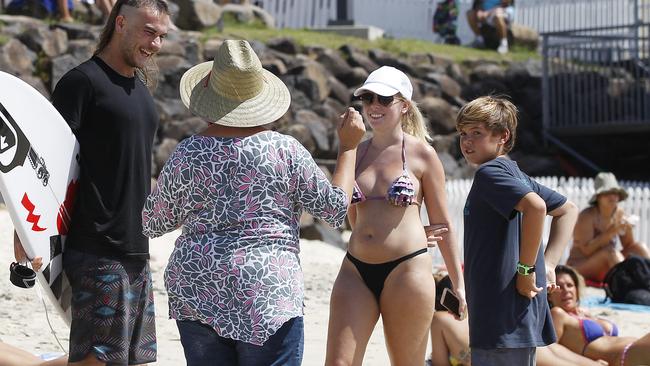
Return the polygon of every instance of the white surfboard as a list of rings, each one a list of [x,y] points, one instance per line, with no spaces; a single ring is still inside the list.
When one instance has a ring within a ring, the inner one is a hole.
[[[66,122],[48,100],[32,87],[16,77],[0,71],[0,190],[17,233],[29,258],[39,256],[43,258],[43,269],[36,275],[48,297],[65,321],[70,325],[70,311],[71,291],[69,283],[62,269],[62,258],[78,177],[78,142]]]

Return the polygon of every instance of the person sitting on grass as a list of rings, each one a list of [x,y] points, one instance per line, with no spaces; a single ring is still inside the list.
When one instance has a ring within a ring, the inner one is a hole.
[[[472,46],[480,48],[484,47],[485,42],[481,33],[481,25],[486,24],[495,27],[500,40],[497,50],[500,54],[504,54],[509,51],[509,47],[507,37],[508,25],[511,24],[514,17],[514,0],[475,0],[471,9],[467,11],[466,16],[470,27],[475,36]]]

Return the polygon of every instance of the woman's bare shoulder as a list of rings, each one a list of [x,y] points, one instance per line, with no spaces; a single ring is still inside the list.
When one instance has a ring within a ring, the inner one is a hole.
[[[405,134],[405,147],[408,153],[409,150],[417,156],[426,159],[437,158],[437,154],[434,148],[429,144],[425,142],[421,139],[407,134]]]
[[[579,219],[582,220],[588,220],[593,221],[598,213],[596,206],[588,206],[581,211],[579,215]]]
[[[556,318],[560,318],[564,317],[569,316],[568,312],[559,306],[554,306],[550,308],[552,317]]]

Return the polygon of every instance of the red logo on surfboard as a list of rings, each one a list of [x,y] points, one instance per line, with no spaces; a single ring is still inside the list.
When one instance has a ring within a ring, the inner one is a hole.
[[[27,209],[28,213],[26,221],[32,223],[32,231],[43,231],[47,228],[42,228],[38,226],[38,222],[41,216],[42,215],[36,215],[32,212],[34,212],[35,206],[30,200],[26,193],[22,197],[21,203],[25,209]]]
[[[70,223],[72,214],[75,195],[78,185],[78,181],[72,180],[69,184],[66,191],[66,195],[63,204],[61,204],[57,217],[57,227],[60,235],[67,235],[68,231],[70,227]]]

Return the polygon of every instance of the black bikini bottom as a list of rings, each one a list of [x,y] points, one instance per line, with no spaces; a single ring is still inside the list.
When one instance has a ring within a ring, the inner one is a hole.
[[[348,252],[346,256],[354,265],[357,269],[366,285],[372,292],[378,303],[386,279],[393,269],[402,262],[412,258],[421,254],[427,253],[427,248],[423,248],[414,252],[389,262],[374,264],[365,263],[354,257]]]

